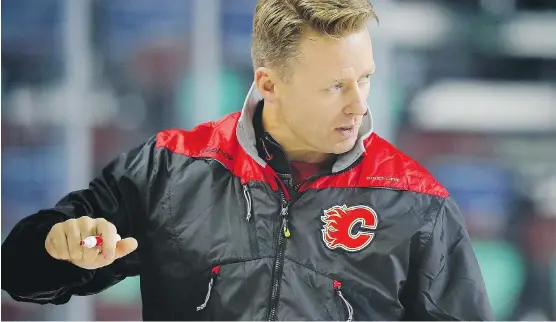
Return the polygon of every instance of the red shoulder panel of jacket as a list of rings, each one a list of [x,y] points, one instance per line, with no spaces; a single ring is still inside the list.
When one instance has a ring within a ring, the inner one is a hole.
[[[214,122],[209,122],[201,124],[189,131],[177,129],[172,129],[157,133],[156,144],[157,149],[163,147],[169,149],[171,152],[184,155],[193,158],[206,158],[215,159],[219,162],[236,176],[240,178],[243,184],[249,181],[263,181],[268,183],[274,190],[278,189],[274,171],[268,166],[264,167],[258,164],[253,158],[248,155],[240,145],[237,139],[236,132],[236,127],[239,119],[240,113],[236,112]]]
[[[383,139],[374,133],[365,140],[366,154],[362,162],[349,171],[336,175],[322,177],[301,187],[301,191],[311,189],[368,187],[404,190],[444,197],[449,195],[448,191],[424,168]],[[194,158],[209,158],[217,160],[244,183],[254,180],[267,182],[274,191],[278,189],[275,172],[268,166],[263,167],[247,154],[237,141],[236,128],[240,113],[236,112],[225,117],[215,122],[209,122],[201,124],[189,131],[174,129],[158,133],[156,147],[164,147],[175,153]]]
[[[377,135],[373,133],[364,141],[366,152],[361,162],[351,170],[337,175],[323,177],[301,187],[301,190],[330,188],[335,187],[349,187],[353,188],[358,187],[367,187],[393,189],[397,189],[432,195],[442,197],[447,197],[449,193],[427,170],[412,159],[400,151],[391,144]]]

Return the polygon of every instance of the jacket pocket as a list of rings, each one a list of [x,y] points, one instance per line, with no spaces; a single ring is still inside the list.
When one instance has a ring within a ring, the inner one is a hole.
[[[245,220],[247,221],[249,242],[251,254],[254,258],[259,256],[259,249],[258,244],[257,233],[255,223],[253,216],[253,205],[251,193],[247,184],[243,184],[243,194],[245,201]]]
[[[196,310],[199,311],[203,310],[207,305],[210,299],[214,284],[219,276],[221,266],[216,266],[212,269],[211,273],[211,277],[208,286],[208,290],[204,301],[202,304],[198,306]]]
[[[344,294],[342,291],[342,284],[340,281],[334,280],[333,283],[333,290],[335,294],[339,299],[338,310],[339,312],[346,311],[347,311],[347,317],[346,321],[351,322],[353,319],[353,308],[349,301],[345,298]]]

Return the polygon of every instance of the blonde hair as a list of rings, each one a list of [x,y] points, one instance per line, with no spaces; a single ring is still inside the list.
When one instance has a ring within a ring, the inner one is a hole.
[[[312,31],[324,36],[335,38],[340,38],[350,33],[362,30],[368,21],[378,19],[369,0],[258,0],[254,15],[252,45],[251,52],[254,69],[263,66],[276,69],[282,78],[286,79],[291,61],[295,60],[298,56],[299,45],[303,34],[308,31]]]

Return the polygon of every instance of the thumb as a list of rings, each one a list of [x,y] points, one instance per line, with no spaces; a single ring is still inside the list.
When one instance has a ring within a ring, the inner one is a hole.
[[[126,238],[119,241],[118,242],[116,246],[115,257],[115,259],[118,259],[127,255],[136,250],[138,246],[138,242],[135,238],[129,237],[131,238]]]

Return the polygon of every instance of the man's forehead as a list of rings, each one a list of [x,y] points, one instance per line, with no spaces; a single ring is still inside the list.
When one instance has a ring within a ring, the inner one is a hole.
[[[358,74],[368,73],[372,74],[375,70],[375,64],[372,52],[372,45],[370,42],[370,37],[362,32],[354,33],[339,39],[333,39],[329,37],[316,34],[307,35],[301,44],[297,64],[302,69],[310,69],[322,72],[322,76],[333,74],[335,78],[353,76],[349,74],[355,73]]]
[[[343,57],[349,55],[353,56],[366,55],[372,55],[372,44],[367,29],[359,31],[345,35],[347,36],[334,38],[313,33],[303,36],[300,42],[299,50],[299,54],[306,57],[317,56],[336,58],[340,59]]]

